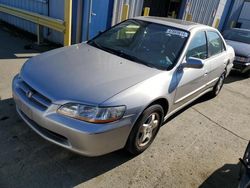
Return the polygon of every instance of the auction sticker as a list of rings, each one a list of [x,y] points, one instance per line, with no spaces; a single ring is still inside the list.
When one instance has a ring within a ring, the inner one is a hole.
[[[181,37],[186,37],[184,38],[188,37],[188,33],[183,31],[172,29],[167,29],[166,33],[173,35],[177,35]]]

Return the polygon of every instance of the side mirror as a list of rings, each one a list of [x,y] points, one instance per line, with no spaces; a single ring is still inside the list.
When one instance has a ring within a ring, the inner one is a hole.
[[[190,68],[199,69],[203,68],[204,65],[203,60],[199,59],[200,58],[189,57],[186,61],[186,62],[181,65],[185,68]]]

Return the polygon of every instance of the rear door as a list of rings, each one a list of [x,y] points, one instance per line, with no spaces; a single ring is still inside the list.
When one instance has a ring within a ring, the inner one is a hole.
[[[229,60],[229,58],[226,52],[225,46],[223,41],[222,40],[220,35],[215,31],[207,31],[206,34],[207,34],[208,46],[208,55],[209,57],[206,62],[210,64],[210,69],[208,73],[208,84],[209,86],[213,86],[214,84],[224,71],[227,64]]]
[[[208,81],[208,73],[210,69],[210,65],[207,61],[208,55],[207,45],[207,41],[205,31],[198,31],[194,36],[191,41],[188,48],[186,55],[186,61],[189,57],[193,57],[197,58],[202,59],[204,63],[204,67],[200,69],[188,68],[182,68],[181,66],[177,69],[176,74],[177,79],[179,83],[177,87],[175,98],[175,103],[174,108],[177,108],[182,105],[189,101],[193,98],[197,96],[201,93],[206,89],[206,85]]]

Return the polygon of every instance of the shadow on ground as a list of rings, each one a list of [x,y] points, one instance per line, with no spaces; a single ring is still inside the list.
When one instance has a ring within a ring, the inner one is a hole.
[[[212,188],[210,187],[217,188],[236,188],[238,187],[239,179],[240,165],[239,163],[237,164],[226,164],[219,169],[212,173],[199,187],[202,188]]]
[[[236,71],[231,71],[228,77],[226,78],[224,83],[226,84],[230,84],[230,83],[239,81],[247,79],[249,79],[241,73]]]
[[[126,162],[131,159],[122,151],[118,151],[104,156],[93,158],[84,157],[73,153],[55,145],[50,143],[43,139],[31,130],[18,116],[15,110],[15,107],[13,99],[7,99],[0,102],[0,146],[1,150],[0,155],[0,187],[73,187],[104,173]]]

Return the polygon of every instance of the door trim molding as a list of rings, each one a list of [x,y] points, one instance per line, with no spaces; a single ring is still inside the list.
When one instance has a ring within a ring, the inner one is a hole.
[[[187,98],[188,98],[193,95],[197,93],[202,90],[208,86],[212,85],[212,84],[218,80],[218,78],[216,78],[212,80],[206,84],[195,90],[186,95],[174,102],[174,104],[175,104],[179,103]]]
[[[201,93],[197,96],[183,104],[175,109],[171,112],[167,114],[164,118],[164,122],[165,121],[174,114],[186,106],[190,104],[196,100],[200,97],[209,92],[213,90],[213,88],[211,87],[207,89]]]

